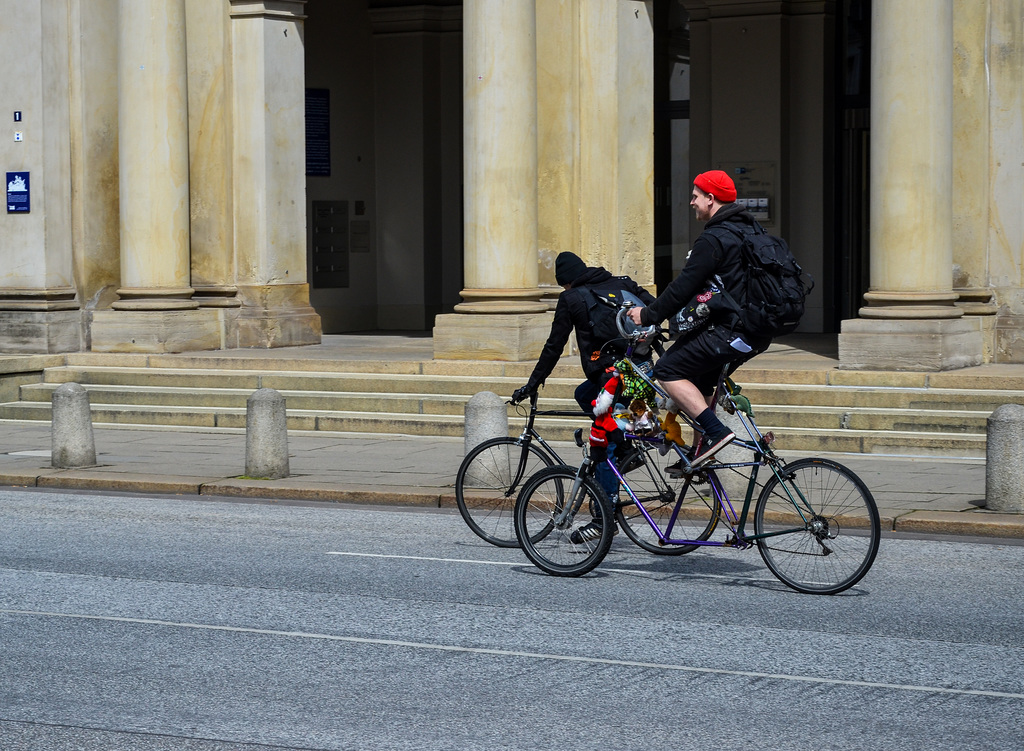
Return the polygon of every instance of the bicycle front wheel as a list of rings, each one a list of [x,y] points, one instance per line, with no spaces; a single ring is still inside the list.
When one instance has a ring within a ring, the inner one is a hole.
[[[712,476],[700,475],[692,480],[670,478],[665,473],[666,468],[679,458],[674,451],[662,456],[656,447],[648,444],[640,448],[642,462],[625,475],[625,479],[640,505],[622,488],[619,493],[620,503],[616,510],[616,518],[624,533],[638,546],[652,553],[663,555],[678,555],[694,551],[699,545],[664,542],[664,537],[673,540],[708,540],[712,534],[719,519],[719,500],[710,483],[718,481]],[[658,526],[656,531],[647,516]]]
[[[513,520],[513,509],[517,493],[527,479],[541,469],[553,465],[553,460],[537,447],[518,438],[498,437],[483,442],[472,449],[465,457],[457,473],[455,487],[456,502],[460,513],[471,530],[485,541],[499,547],[518,547]]]
[[[579,576],[592,570],[604,559],[610,547],[615,530],[611,505],[598,484],[590,477],[577,478],[577,469],[566,466],[555,466],[542,470],[527,481],[517,499],[514,510],[515,529],[519,544],[528,558],[543,571],[556,576]]]
[[[833,594],[844,591],[859,581],[869,570],[876,556],[880,538],[880,521],[876,505],[870,492],[857,475],[841,464],[821,458],[805,458],[789,464],[780,470],[782,481],[776,475],[767,481],[757,501],[754,518],[755,535],[772,535],[757,539],[759,552],[769,569],[785,584],[798,591],[811,594]]]

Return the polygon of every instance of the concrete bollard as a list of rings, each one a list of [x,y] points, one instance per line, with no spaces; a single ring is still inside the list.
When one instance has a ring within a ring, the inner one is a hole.
[[[1005,404],[994,410],[987,421],[986,478],[986,507],[992,511],[1024,512],[1024,406],[1016,404]]]
[[[65,468],[88,467],[96,465],[96,453],[91,418],[89,397],[86,389],[77,383],[63,383],[54,390],[51,401],[52,410],[51,429],[51,463],[54,468]]]
[[[270,388],[261,388],[253,393],[247,400],[246,433],[246,468],[245,473],[247,477],[265,479],[281,479],[290,475],[285,398],[277,391]]]
[[[464,435],[464,453],[468,453],[473,448],[483,441],[497,437],[507,437],[509,428],[507,409],[503,399],[492,392],[486,391],[477,393],[467,401],[465,408]]]

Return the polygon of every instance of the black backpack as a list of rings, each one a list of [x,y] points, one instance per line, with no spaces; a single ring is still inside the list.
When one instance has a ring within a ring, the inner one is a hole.
[[[622,288],[622,280],[626,277],[613,277],[607,281],[593,286],[584,287],[580,291],[588,310],[589,320],[594,333],[594,345],[600,347],[612,341],[623,338],[616,325],[616,317],[622,303],[628,301],[641,308],[644,304],[636,295]],[[624,325],[628,332],[636,328],[627,317]],[[623,340],[623,351],[625,343]]]
[[[724,296],[731,300],[743,329],[752,336],[770,338],[781,336],[795,330],[804,314],[806,297],[814,287],[813,279],[803,271],[791,253],[785,240],[771,235],[755,221],[753,229],[740,229],[732,225],[722,224],[722,228],[739,236],[742,240],[741,249],[745,269],[744,301],[736,302],[727,291]]]

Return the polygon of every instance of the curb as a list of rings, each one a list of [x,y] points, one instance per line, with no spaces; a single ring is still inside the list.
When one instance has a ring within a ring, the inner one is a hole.
[[[70,469],[40,473],[15,470],[0,474],[0,487],[34,487],[57,490],[81,490],[231,498],[251,498],[326,503],[435,508],[453,508],[457,505],[451,489],[414,489],[407,487],[367,487],[351,486],[341,489],[326,484],[297,479],[267,480],[210,477],[204,478],[102,472]],[[1012,514],[983,511],[908,511],[901,515],[882,510],[881,519],[883,531],[1015,539],[1024,539],[1024,514]]]

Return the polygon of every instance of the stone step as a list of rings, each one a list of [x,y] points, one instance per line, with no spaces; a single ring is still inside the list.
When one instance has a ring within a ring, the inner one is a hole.
[[[989,410],[900,408],[843,407],[837,410],[829,406],[780,404],[755,402],[755,413],[759,421],[778,427],[847,430],[885,430],[984,434]],[[391,413],[411,415],[446,415],[462,418],[468,397],[427,394],[370,394],[353,392],[281,390],[289,411]],[[207,409],[227,408],[244,409],[252,390],[232,388],[217,389],[180,387],[89,384],[87,388],[92,406],[159,407],[191,407]],[[58,383],[29,384],[21,388],[21,403],[39,403],[48,405]],[[575,401],[570,399],[544,399],[542,408],[554,410],[576,410]],[[0,416],[14,415],[18,403],[0,406]],[[764,389],[762,396],[769,399],[777,395],[772,389]],[[517,410],[509,405],[509,416],[514,418]]]
[[[200,379],[205,388],[254,390],[265,387],[285,391],[387,393],[455,394],[468,397],[482,390],[498,389],[509,394],[524,383],[519,378],[464,375],[426,376],[422,375],[330,372],[310,373],[295,371],[245,371],[215,370],[197,371],[166,368],[153,368],[62,367],[46,369],[43,382],[53,384],[76,382],[84,386],[107,385],[163,387],[194,387]]]
[[[861,427],[817,426],[805,424],[777,424],[767,410],[763,410],[758,423],[763,432],[771,431],[777,435],[779,448],[807,453],[831,452],[961,456],[966,457],[984,457],[986,436],[982,433],[908,431],[895,425],[914,425],[905,415],[900,423],[890,418],[886,428]],[[392,433],[416,435],[463,436],[462,415],[444,414],[305,410],[288,407],[288,426],[290,430],[345,432]],[[245,429],[245,407],[180,407],[152,404],[124,405],[96,403],[91,407],[94,425],[130,425],[190,427],[198,429]],[[0,403],[0,420],[49,421],[50,404],[43,402]],[[585,419],[548,417],[537,419],[538,430],[547,440],[570,441],[574,431],[589,424]],[[510,421],[510,435],[518,435],[524,422],[514,416]],[[876,416],[880,422],[886,421],[885,414]]]
[[[440,375],[373,373],[212,370],[201,371],[167,368],[76,367],[47,368],[44,375],[45,383],[53,385],[71,381],[87,386],[98,385],[176,389],[194,387],[199,378],[207,389],[231,389],[251,392],[263,386],[287,392],[450,395],[467,398],[480,391],[487,390],[506,396],[523,383],[521,379],[505,376]],[[906,387],[869,387],[861,385],[834,385],[744,382],[738,373],[737,381],[753,404],[904,409],[973,410],[989,413],[1003,403],[1024,404],[1024,390]],[[541,392],[543,400],[570,399],[579,381],[577,377],[565,378],[551,377]]]

